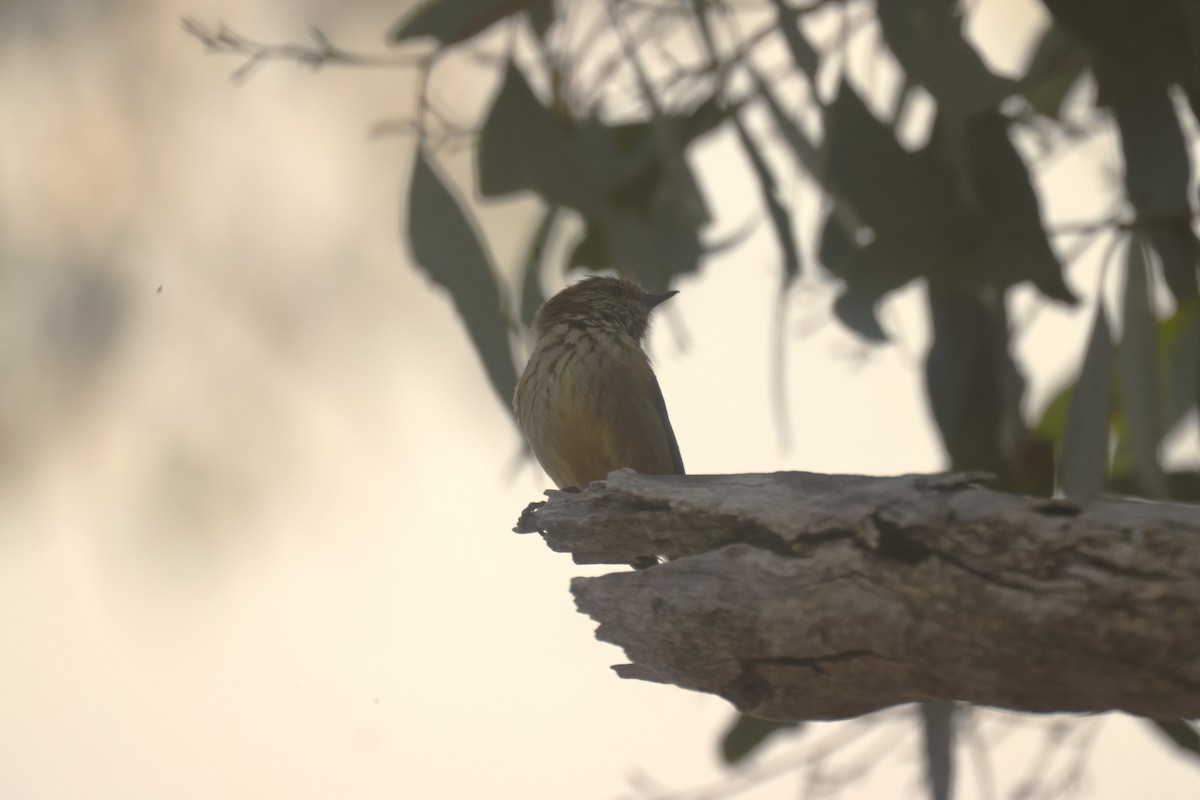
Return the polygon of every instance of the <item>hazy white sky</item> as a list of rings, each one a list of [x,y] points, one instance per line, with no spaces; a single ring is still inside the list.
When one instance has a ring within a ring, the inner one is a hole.
[[[374,50],[397,13],[393,3],[320,4],[221,0],[136,0],[81,10],[69,2],[32,2],[0,11],[0,208],[0,363],[7,375],[0,396],[0,798],[615,798],[646,782],[683,790],[719,776],[714,743],[733,712],[723,700],[615,678],[608,668],[623,654],[594,640],[591,621],[575,613],[566,585],[572,575],[598,574],[509,531],[521,509],[548,484],[533,464],[519,464],[515,428],[488,386],[447,299],[411,268],[398,233],[411,141],[367,136],[373,123],[408,113],[413,81],[398,71],[310,71],[274,64],[240,87],[226,80],[235,63],[208,56],[177,25],[184,13],[269,40],[299,39],[316,23],[343,45]],[[684,282],[649,342],[690,472],[805,470],[880,474],[940,469],[941,455],[920,392],[919,362],[925,343],[918,289],[905,292],[887,310],[898,344],[868,352],[826,316],[829,292],[809,287],[793,297],[787,322],[791,447],[784,450],[772,420],[768,365],[777,262],[766,226],[747,244]],[[1200,785],[1200,772],[1143,735],[1138,722],[1092,721],[1096,738],[1085,798],[1191,797]],[[1017,346],[1034,367],[1034,408],[1078,360],[1089,313],[1046,309]],[[721,229],[735,230],[758,200],[720,138],[696,155]],[[913,797],[916,737],[902,712],[890,728],[901,741],[890,760],[843,797]],[[1044,744],[1046,722],[1031,721],[998,751],[992,768],[1000,788],[1013,788]],[[535,223],[529,204],[487,211],[494,252],[511,254]],[[746,797],[796,797],[795,780],[785,777]],[[1061,179],[1087,193],[1083,165],[1064,164]],[[979,4],[997,31],[1006,23],[996,1]],[[981,798],[968,760],[962,796]],[[1011,3],[1021,26],[1040,7]],[[1087,266],[1069,280],[1091,297]],[[1064,201],[1064,217],[1085,217],[1088,210]],[[795,745],[782,742],[766,756],[784,759]],[[998,45],[997,63],[1020,62]]]

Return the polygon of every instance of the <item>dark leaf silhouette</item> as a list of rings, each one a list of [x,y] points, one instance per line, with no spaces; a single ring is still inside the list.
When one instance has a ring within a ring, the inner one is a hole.
[[[1125,183],[1128,196],[1143,223],[1143,230],[1149,242],[1159,256],[1166,282],[1179,302],[1198,293],[1197,266],[1200,261],[1200,243],[1191,227],[1191,211],[1188,197],[1192,170],[1187,144],[1167,88],[1143,81],[1136,76],[1102,69],[1100,85],[1117,118],[1125,164]]]
[[[777,733],[790,730],[797,731],[803,728],[803,723],[784,723],[765,720],[747,715],[738,715],[731,726],[726,730],[721,739],[720,746],[722,760],[727,764],[734,765],[743,761],[763,744],[768,738]]]
[[[1173,429],[1191,409],[1200,409],[1200,297],[1194,297],[1177,308],[1174,314],[1160,323],[1158,336],[1160,357],[1167,377],[1165,431]]]
[[[555,11],[554,0],[529,0],[527,11],[531,26],[538,38],[544,40],[555,20]]]
[[[1067,496],[1099,493],[1103,489],[1108,460],[1110,407],[1114,353],[1114,346],[1103,303],[1098,302],[1095,314],[1095,319],[1080,373],[1069,400],[1062,447],[1060,470],[1060,485]]]
[[[399,44],[410,40],[422,38],[434,38],[442,47],[467,40],[482,32],[495,23],[525,8],[532,0],[423,0],[407,15],[395,24],[387,34],[387,41],[392,44]]]
[[[510,62],[481,132],[477,156],[480,191],[487,197],[497,197],[525,190],[537,192],[548,204],[565,206],[593,213],[600,208],[601,187],[581,162],[573,123],[546,108],[533,92],[521,70]]]
[[[452,190],[440,176],[423,151],[417,150],[409,192],[406,238],[411,247],[413,259],[431,279],[448,291],[484,365],[492,386],[505,407],[510,408],[517,379],[509,338],[509,321],[503,313],[504,306],[490,259],[478,234]]]
[[[791,215],[780,198],[776,180],[759,147],[749,134],[741,120],[735,117],[733,123],[743,150],[746,154],[760,186],[760,193],[769,215],[783,258],[785,281],[790,282],[799,276],[800,269],[800,259],[799,248],[795,239]]]
[[[1183,752],[1195,758],[1200,758],[1200,734],[1194,725],[1185,720],[1149,720],[1150,724],[1174,743]]]
[[[1118,379],[1123,417],[1126,425],[1133,472],[1138,479],[1143,496],[1165,497],[1166,487],[1159,459],[1159,448],[1163,433],[1161,418],[1159,364],[1156,342],[1156,321],[1150,303],[1145,249],[1137,236],[1129,241],[1123,308],[1123,328],[1118,350]]]
[[[1089,51],[1061,25],[1051,24],[1044,31],[1035,48],[1021,84],[1023,93],[1032,108],[1043,115],[1056,119],[1061,119],[1065,101],[1071,90],[1092,68],[1092,57]]]
[[[923,740],[925,761],[926,783],[931,800],[949,800],[952,795],[952,781],[954,769],[954,703],[947,701],[938,701],[923,704],[920,709],[924,732]]]
[[[955,5],[941,0],[882,0],[875,5],[884,38],[909,79],[925,87],[936,99],[940,111],[945,115],[961,118],[992,109],[1005,97],[1016,92],[1016,83],[991,73],[975,50],[962,35],[961,24]]]
[[[986,471],[1001,477],[1002,483],[1007,483],[1006,458],[1001,445],[1004,411],[1001,407],[1006,398],[1022,381],[1006,350],[1007,325],[1000,308],[989,309],[979,298],[958,291],[931,285],[929,289],[930,314],[933,325],[933,340],[925,364],[926,388],[934,418],[953,469]]]

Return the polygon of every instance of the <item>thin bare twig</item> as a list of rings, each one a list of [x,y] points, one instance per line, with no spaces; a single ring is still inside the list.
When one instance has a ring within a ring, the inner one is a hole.
[[[976,707],[968,707],[962,711],[965,724],[961,725],[960,729],[973,763],[976,776],[979,796],[982,800],[995,800],[996,794],[995,790],[996,782],[989,751],[989,743],[983,738],[981,730],[981,712]]]
[[[1085,720],[1058,720],[1052,723],[1046,734],[1045,741],[1030,765],[1026,775],[1013,791],[1011,796],[1017,800],[1049,800],[1066,797],[1080,789],[1087,765],[1087,758],[1099,730],[1100,719]],[[1064,758],[1070,759],[1056,776],[1052,767],[1056,759],[1067,750],[1071,751]]]
[[[199,40],[210,53],[241,56],[247,60],[230,75],[233,80],[243,82],[268,61],[290,61],[315,70],[328,65],[389,68],[419,66],[428,60],[430,56],[355,53],[336,46],[323,31],[315,27],[310,30],[312,42],[307,44],[299,43],[269,44],[255,41],[235,32],[222,23],[213,29],[189,16],[181,19],[183,30]]]
[[[867,767],[881,761],[912,733],[912,728],[903,719],[902,710],[894,710],[855,719],[839,725],[824,738],[776,760],[733,771],[728,776],[700,788],[676,791],[663,791],[647,776],[639,776],[638,785],[634,787],[643,797],[655,800],[726,800],[791,774],[806,772],[805,780],[806,796],[839,788],[866,774]],[[851,745],[867,741],[871,745],[844,764],[829,765],[831,759],[847,752]]]
[[[580,87],[581,104],[582,110],[585,114],[598,102],[601,92],[611,89],[611,77],[621,65],[628,60],[628,52],[623,48],[618,48],[615,52],[607,56],[594,71],[598,78],[590,87]],[[628,35],[635,41],[660,41],[666,38],[672,28],[680,23],[678,16],[658,13],[653,15]],[[597,35],[612,29],[612,16],[602,16],[593,32]],[[587,45],[588,50],[593,43],[590,39]]]

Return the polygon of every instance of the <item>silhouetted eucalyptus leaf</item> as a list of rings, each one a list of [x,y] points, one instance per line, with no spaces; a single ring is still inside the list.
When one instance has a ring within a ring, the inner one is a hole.
[[[843,81],[834,100],[826,110],[823,150],[824,170],[829,188],[839,194],[854,208],[861,220],[881,238],[894,234],[917,238],[936,237],[939,230],[953,230],[961,223],[963,215],[947,171],[929,151],[909,152],[900,145],[889,128],[877,119],[850,85]]]
[[[704,249],[694,219],[679,215],[674,207],[658,206],[645,219],[624,213],[610,213],[603,218],[603,229],[614,266],[620,271],[629,273],[644,286],[656,289],[668,287],[676,275],[692,272],[698,268]]]
[[[1167,486],[1167,497],[1172,500],[1189,503],[1200,503],[1200,473],[1185,470],[1164,473]],[[1112,494],[1131,496],[1136,496],[1142,492],[1140,483],[1130,472],[1118,473],[1114,471],[1109,480],[1106,491]]]
[[[1175,744],[1177,748],[1193,758],[1200,758],[1200,733],[1194,725],[1185,720],[1178,719],[1174,720],[1146,720],[1149,724]]]
[[[944,172],[929,154],[910,153],[901,147],[888,128],[875,118],[849,84],[843,83],[833,103],[826,110],[822,159],[827,189],[848,204],[857,220],[873,229],[874,240],[860,248],[840,222],[825,221],[819,251],[822,265],[845,282],[845,289],[833,308],[841,321],[871,341],[880,341],[886,338],[873,310],[884,295],[931,269],[942,260],[943,232],[962,229],[960,215],[946,184]]]
[[[480,191],[487,197],[501,196],[524,190],[536,191],[549,205],[560,205],[593,212],[599,209],[602,196],[600,188],[580,162],[575,130],[570,122],[560,118],[543,106],[516,65],[510,62],[481,132],[477,154]]]
[[[541,286],[540,278],[545,248],[558,217],[558,208],[552,206],[546,208],[529,242],[524,260],[520,313],[522,323],[527,327],[531,325],[535,314],[545,299]]]
[[[1159,327],[1159,350],[1163,362],[1166,366],[1167,384],[1167,398],[1164,431],[1169,431],[1177,425],[1190,410],[1200,408],[1200,295],[1178,306],[1173,315],[1162,321]]]
[[[791,216],[779,197],[776,181],[758,146],[751,137],[739,117],[734,116],[732,121],[740,143],[749,161],[759,183],[761,196],[769,214],[783,258],[785,283],[789,283],[798,277],[800,270],[800,258],[799,249],[795,239]]]
[[[840,321],[868,341],[874,343],[882,343],[888,339],[878,319],[875,309],[880,297],[867,295],[857,292],[850,286],[839,295],[834,304],[833,310]]]
[[[776,733],[789,730],[800,731],[805,723],[768,721],[740,713],[721,737],[720,746],[722,760],[728,765],[734,765],[741,762],[756,750],[769,738]]]
[[[1157,0],[1153,3],[1142,0],[1043,0],[1056,21],[1096,54],[1101,71],[1137,75],[1138,79],[1164,88],[1171,84],[1180,84],[1190,95],[1200,78],[1195,69],[1194,53],[1200,42],[1192,0]]]
[[[1138,479],[1144,495],[1158,498],[1165,497],[1166,487],[1160,462],[1159,449],[1163,433],[1161,417],[1156,329],[1157,322],[1150,304],[1146,254],[1140,238],[1135,235],[1129,242],[1123,303],[1123,331],[1118,347],[1118,383],[1121,395],[1121,408],[1126,421],[1133,472]]]
[[[960,17],[955,4],[940,0],[880,0],[875,7],[884,39],[910,79],[924,86],[935,97],[940,111],[961,119],[995,107],[1000,101],[1016,91],[1015,83],[992,73],[975,50],[962,35]]]
[[[601,216],[612,210],[646,218],[660,206],[673,206],[672,216],[692,219],[691,226],[697,227],[709,218],[707,205],[684,156],[685,148],[717,127],[728,115],[712,98],[684,111],[668,112],[656,123],[643,121],[613,125],[593,117],[583,121],[574,135],[572,146],[592,202],[568,204],[588,216]],[[668,130],[670,140],[678,144],[671,149],[672,166],[663,156],[660,130]],[[667,181],[670,170],[676,170],[675,182]]]
[[[796,122],[784,111],[768,84],[752,66],[748,65],[747,70],[754,81],[757,94],[763,101],[771,117],[775,127],[789,146],[799,165],[806,171],[820,184],[828,190],[824,174],[824,160],[818,147],[814,145]]]
[[[706,251],[700,240],[698,230],[688,221],[672,217],[669,209],[658,209],[644,219],[626,212],[610,212],[602,217],[586,220],[584,233],[574,246],[568,261],[569,267],[596,271],[610,269],[631,277],[647,288],[662,289],[669,286],[675,275],[693,272],[698,268],[701,257]]]
[[[529,4],[532,0],[423,0],[407,15],[392,26],[387,35],[387,41],[392,44],[399,44],[414,39],[429,37],[435,39],[443,46],[454,44],[471,38],[485,30],[495,23],[521,10]]]
[[[869,341],[881,342],[887,339],[876,314],[876,306],[885,294],[896,287],[885,279],[895,272],[884,267],[877,270],[863,269],[855,263],[869,258],[874,250],[857,247],[841,223],[830,213],[822,225],[818,254],[821,264],[834,275],[843,278],[845,285],[833,307],[836,316],[845,325]]]
[[[820,55],[809,41],[799,26],[795,11],[786,4],[785,0],[771,0],[776,12],[776,23],[778,28],[782,32],[794,65],[808,77],[811,82],[815,80],[820,63]]]
[[[1053,119],[1061,118],[1064,103],[1071,90],[1091,69],[1092,57],[1089,51],[1061,25],[1051,23],[1043,32],[1034,51],[1021,83],[1024,96],[1034,110]]]
[[[921,704],[921,710],[925,764],[925,776],[930,800],[950,800],[953,786],[954,746],[954,704],[949,701],[937,701]]]
[[[843,318],[866,323],[864,331],[880,329],[864,312],[891,291],[920,276],[970,294],[984,287],[1002,289],[1028,279],[1050,297],[1071,303],[1075,299],[1062,278],[1061,267],[1043,232],[1037,195],[1022,160],[1007,135],[1007,119],[992,111],[950,126],[939,118],[928,146],[914,153],[902,148],[890,130],[875,118],[853,90],[844,84],[826,113],[825,174],[829,194],[846,202],[875,234],[866,246],[848,248],[849,234],[831,240],[829,224],[825,227],[820,248],[822,265],[844,280],[853,299],[835,307]],[[964,136],[958,156],[949,164],[940,157],[951,129]]]
[[[681,148],[714,130],[727,115],[711,98],[687,110],[666,112],[655,122],[640,122],[611,125],[594,118],[583,121],[578,130],[575,145],[578,159],[592,184],[602,187],[596,194],[603,206],[584,208],[585,233],[572,250],[569,264],[594,269],[610,268],[632,276],[647,287],[665,288],[675,275],[696,270],[705,251],[699,229],[708,216],[707,206]],[[673,150],[674,167],[664,156],[661,133],[665,128],[681,146]]]
[[[586,220],[583,234],[575,244],[568,259],[568,268],[584,268],[594,271],[598,271],[615,267],[608,249],[607,241],[601,224],[595,220]]]
[[[505,408],[510,408],[517,379],[508,335],[509,327],[492,264],[481,239],[463,207],[448,184],[442,179],[423,151],[417,149],[408,198],[408,216],[405,234],[411,248],[413,259],[431,279],[449,292],[486,370],[493,387]]]
[[[555,21],[555,0],[531,0],[528,5],[527,12],[532,29],[540,40],[544,40],[549,30]]]
[[[1072,382],[1054,394],[1043,410],[1037,422],[1032,429],[1034,433],[1056,443],[1061,443],[1065,433],[1068,408],[1074,386]]]
[[[1028,279],[1049,298],[1073,304],[1076,298],[1065,283],[1062,274],[1063,269],[1044,232],[1038,195],[1024,161],[1008,136],[1009,120],[997,111],[990,110],[966,120],[959,129],[964,135],[965,163],[973,197],[978,206],[973,215],[980,223],[982,244],[976,244],[980,257],[964,260],[981,270],[976,282],[1005,287]],[[941,132],[940,115],[933,136]],[[936,139],[929,147],[937,148]]]
[[[1125,167],[1125,185],[1130,202],[1147,225],[1142,230],[1160,257],[1164,278],[1178,302],[1198,294],[1197,266],[1200,261],[1200,244],[1191,226],[1191,211],[1188,196],[1192,172],[1187,143],[1167,87],[1155,85],[1137,76],[1107,68],[1099,72],[1100,85],[1117,118]]]
[[[1061,453],[1060,486],[1067,495],[1074,496],[1099,493],[1103,488],[1108,459],[1109,437],[1109,423],[1114,353],[1113,341],[1102,301],[1098,301],[1092,330],[1080,373],[1070,397]]]
[[[1003,419],[1001,404],[1005,397],[1007,385],[1023,383],[1006,351],[1007,324],[1005,319],[991,319],[993,312],[977,296],[932,284],[927,288],[933,337],[925,364],[926,390],[934,418],[953,469],[987,471],[1006,480],[1008,468],[1001,446]]]

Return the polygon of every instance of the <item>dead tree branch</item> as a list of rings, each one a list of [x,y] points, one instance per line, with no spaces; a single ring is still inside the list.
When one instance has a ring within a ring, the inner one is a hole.
[[[599,622],[598,638],[622,646],[632,663],[614,668],[624,677],[656,681],[724,696],[744,712],[773,720],[846,718],[903,702],[949,699],[1032,712],[1096,712],[1117,709],[1155,718],[1200,717],[1200,507],[1102,497],[1076,501],[1030,499],[981,488],[978,474],[872,477],[787,473],[714,476],[646,476],[623,470],[579,493],[549,492],[549,501],[527,508],[516,530],[540,533],[553,550],[572,553],[577,563],[624,564],[655,553],[669,560],[648,570],[574,579],[572,589],[579,609]]]

